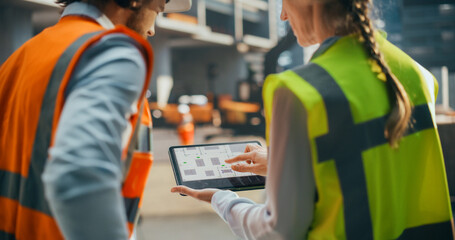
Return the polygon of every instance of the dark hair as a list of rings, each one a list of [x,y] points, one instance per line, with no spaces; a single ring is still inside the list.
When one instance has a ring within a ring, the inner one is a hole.
[[[81,1],[79,0],[56,0],[55,2],[60,5],[64,7],[65,7],[70,4],[77,1]]]
[[[398,142],[405,133],[408,128],[412,111],[411,103],[405,90],[401,83],[391,71],[377,45],[374,35],[374,29],[369,16],[369,8],[370,0],[339,0],[338,3],[329,2],[325,4],[326,24],[335,27],[336,34],[343,35],[356,32],[360,33],[363,44],[366,50],[372,59],[374,64],[376,64],[380,67],[381,73],[385,79],[392,105],[390,115],[387,120],[384,132],[385,137],[392,147],[398,147]]]
[[[126,8],[130,8],[131,2],[133,1],[129,0],[113,0],[121,7]],[[89,0],[88,3],[92,4],[98,7],[100,7],[104,5],[104,4],[108,2],[108,0]],[[74,2],[80,1],[82,0],[56,0],[56,3],[64,7]]]

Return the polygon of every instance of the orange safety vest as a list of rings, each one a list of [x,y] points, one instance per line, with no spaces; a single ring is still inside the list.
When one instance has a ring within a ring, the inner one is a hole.
[[[151,118],[147,102],[144,97],[150,79],[153,62],[153,55],[151,47],[147,41],[131,30],[122,26],[107,31],[92,19],[76,16],[66,16],[55,25],[45,30],[27,42],[11,56],[0,68],[0,234],[0,238],[13,239],[43,239],[50,240],[63,238],[45,198],[41,176],[43,172],[49,149],[52,145],[55,132],[65,101],[65,89],[80,58],[86,49],[98,42],[102,37],[111,34],[124,34],[135,40],[141,48],[147,67],[146,80],[140,97],[145,101],[138,101],[138,109],[143,109],[141,118],[141,111],[129,118],[135,136],[139,137],[139,141],[131,140],[129,145],[137,146],[137,150],[130,154],[132,160],[127,160],[127,148],[123,149],[122,160],[126,168],[122,191],[125,201],[129,229],[131,235],[148,174],[153,161],[151,150]]]

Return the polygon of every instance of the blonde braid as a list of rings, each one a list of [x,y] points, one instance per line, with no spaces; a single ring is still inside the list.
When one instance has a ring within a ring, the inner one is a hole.
[[[390,70],[390,69],[384,60],[375,40],[374,35],[373,27],[368,15],[368,8],[369,0],[352,0],[352,10],[351,12],[353,19],[356,24],[359,31],[364,40],[364,45],[372,59],[376,62],[385,76],[387,85],[388,85],[390,97],[392,98],[392,109],[385,127],[385,136],[389,143],[393,147],[397,147],[399,139],[404,135],[408,127],[412,111],[411,103],[405,90],[402,84]]]

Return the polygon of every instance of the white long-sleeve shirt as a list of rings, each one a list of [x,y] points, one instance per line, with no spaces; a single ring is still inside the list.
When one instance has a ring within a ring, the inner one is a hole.
[[[239,198],[236,193],[229,191],[219,191],[212,197],[212,207],[228,224],[235,235],[242,239],[296,239],[305,237],[312,221],[316,194],[314,177],[312,167],[311,154],[307,131],[307,118],[305,109],[299,99],[289,90],[285,88],[279,88],[274,97],[270,136],[270,142],[266,190],[267,199],[265,204],[257,204],[247,198]]]

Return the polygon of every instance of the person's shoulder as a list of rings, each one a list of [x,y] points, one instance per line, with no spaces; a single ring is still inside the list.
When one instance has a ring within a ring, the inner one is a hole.
[[[109,31],[103,35],[102,40],[130,45],[142,50],[147,46],[144,45],[149,45],[149,44],[146,39],[144,39],[136,33],[129,29],[126,29],[126,27],[116,27],[115,29],[107,30]]]
[[[317,64],[312,62],[308,62],[307,64],[300,65],[296,67],[291,69],[290,71],[293,71],[294,73],[303,72],[311,72],[312,70]]]
[[[279,73],[268,75],[265,81],[264,87],[267,91],[273,89],[273,92],[276,88],[285,86],[291,89],[296,90],[292,88],[301,87],[302,84],[305,84],[306,80],[303,76],[311,75],[315,72],[315,68],[319,68],[317,64],[311,62]]]
[[[299,100],[297,95],[290,89],[286,87],[280,86],[282,87],[278,87],[275,91],[274,98],[277,99],[282,102],[293,102],[297,100]]]
[[[306,68],[306,66],[301,66],[295,69],[291,69],[275,74],[271,74],[266,78],[264,86],[264,92],[265,96],[273,96],[273,98],[277,98],[284,100],[286,102],[297,97],[295,91],[299,91],[295,88],[299,88],[301,85],[301,78],[296,72],[296,70],[302,68]]]
[[[126,86],[134,87],[138,89],[142,89],[147,70],[146,60],[140,48],[137,47],[137,43],[130,37],[121,33],[111,33],[103,36],[95,43],[86,49],[78,62],[72,78],[67,89],[68,93],[72,91],[74,87],[80,87],[85,86],[90,83],[101,84],[109,84],[117,86],[120,84]],[[106,81],[100,81],[100,79],[106,79]]]
[[[99,49],[110,50],[114,48],[121,49],[128,49],[131,51],[143,53],[143,48],[140,43],[130,36],[123,33],[118,33],[114,32],[106,35],[101,38],[100,39],[96,44]]]
[[[281,82],[289,80],[291,78],[296,77],[296,69],[299,69],[297,68],[293,69],[289,69],[279,73],[270,74],[266,77],[265,82],[265,83],[276,82]]]
[[[145,71],[146,69],[146,61],[144,51],[140,44],[136,40],[129,36],[125,34],[121,33],[113,33],[102,36],[97,43],[87,49],[87,53],[88,61],[95,65],[102,64],[106,64],[110,63],[115,64],[121,62],[129,62],[133,63],[137,66],[138,70]]]

